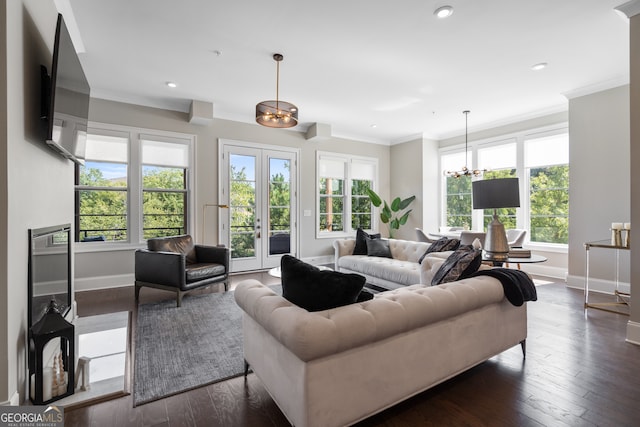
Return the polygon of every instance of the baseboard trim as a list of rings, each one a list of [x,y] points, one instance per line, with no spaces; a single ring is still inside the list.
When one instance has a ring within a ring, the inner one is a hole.
[[[549,266],[546,266],[542,264],[524,264],[520,264],[521,270],[533,275],[543,276],[552,278],[561,279],[561,281],[565,281],[567,276],[566,268]],[[517,263],[510,263],[510,268],[516,268]]]
[[[20,396],[19,392],[16,391],[11,397],[8,401],[0,402],[0,406],[19,406],[20,402]]]
[[[589,281],[589,291],[608,294],[615,294],[615,281],[602,279],[590,278]],[[567,280],[567,286],[576,289],[584,290],[585,284],[585,276],[568,275]],[[625,282],[619,282],[619,291],[629,293],[630,291],[630,284]]]
[[[101,276],[82,278],[75,278],[75,292],[86,291],[133,286],[135,279],[133,274],[120,274],[122,275]]]
[[[321,256],[309,257],[301,258],[301,260],[309,264],[316,265],[333,264],[335,261],[335,257],[332,255],[328,255],[326,256]]]
[[[627,325],[627,331],[626,342],[637,345],[640,345],[640,323],[631,321],[629,321]]]

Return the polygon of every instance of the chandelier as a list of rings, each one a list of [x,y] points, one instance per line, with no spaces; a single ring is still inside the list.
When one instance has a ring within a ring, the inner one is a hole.
[[[470,170],[467,165],[468,165],[468,115],[471,111],[466,110],[462,112],[465,114],[465,166],[463,166],[461,170],[457,171],[445,171],[444,173],[446,177],[450,177],[459,178],[463,176],[472,176],[476,177],[481,176],[483,172],[486,172],[486,170],[480,170],[476,169]]]
[[[274,128],[287,128],[296,126],[298,123],[298,110],[296,106],[288,102],[279,100],[279,64],[283,59],[283,55],[276,53],[272,58],[276,61],[277,67],[276,92],[276,99],[272,100],[262,101],[256,105],[256,122],[261,125]]]

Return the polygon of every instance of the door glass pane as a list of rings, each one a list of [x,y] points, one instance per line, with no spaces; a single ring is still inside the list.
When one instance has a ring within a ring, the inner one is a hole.
[[[256,171],[256,156],[230,154],[230,212],[231,216],[230,237],[231,254],[232,258],[256,257],[256,234],[255,230],[256,210],[256,183],[255,179]]]
[[[290,178],[290,172],[291,164],[289,159],[285,159],[269,158],[269,254],[272,255],[290,253],[291,239],[290,219],[291,217],[290,204],[291,198],[290,189],[291,185]]]

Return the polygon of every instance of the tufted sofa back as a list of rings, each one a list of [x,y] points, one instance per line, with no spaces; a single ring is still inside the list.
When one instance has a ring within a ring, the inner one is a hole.
[[[420,258],[425,252],[430,245],[430,243],[393,239],[388,239],[391,252],[393,258],[400,260],[414,262],[418,262]]]

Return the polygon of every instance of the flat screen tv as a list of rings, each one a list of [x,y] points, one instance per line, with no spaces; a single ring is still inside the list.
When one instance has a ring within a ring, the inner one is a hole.
[[[45,66],[41,66],[42,84],[42,118],[47,120],[47,130],[46,141],[48,145],[65,157],[78,163],[83,163],[85,155],[86,137],[90,97],[90,88],[62,15],[58,14],[54,44],[52,65],[48,76]]]
[[[64,316],[69,312],[71,305],[71,283],[72,279],[71,264],[71,233],[70,223],[54,226],[29,230],[28,305],[29,328],[43,316],[51,301],[54,300],[60,312]]]

